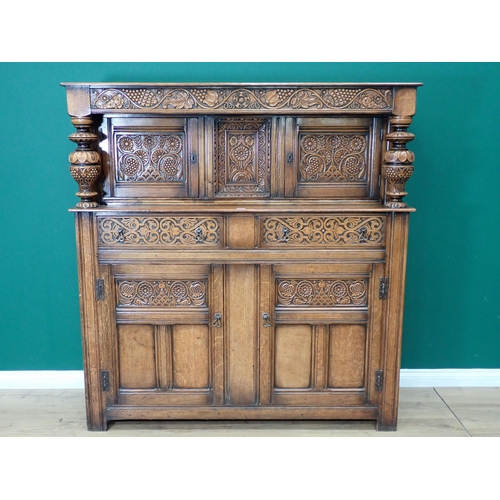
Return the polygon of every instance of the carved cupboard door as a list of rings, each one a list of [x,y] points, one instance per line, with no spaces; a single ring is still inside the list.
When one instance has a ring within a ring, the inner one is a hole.
[[[122,265],[109,266],[107,278],[112,296],[107,299],[112,306],[113,322],[103,316],[103,327],[108,329],[108,342],[114,362],[110,362],[110,388],[108,404],[131,405],[179,406],[220,404],[223,399],[222,306],[222,265]],[[109,324],[116,326],[109,332]]]
[[[191,197],[196,199],[199,195],[200,176],[202,159],[199,149],[199,117],[183,118],[119,117],[104,117],[101,127],[104,140],[100,145],[103,153],[103,167],[105,171],[104,198],[110,201],[117,197],[122,200],[129,199],[133,202],[141,198],[158,199]]]
[[[270,266],[261,266],[261,305],[263,312],[261,319],[261,369],[260,400],[263,405],[294,406],[357,406],[377,403],[378,397],[376,390],[376,370],[380,368],[381,350],[381,302],[378,295],[378,285],[382,272],[382,264],[285,264]]]
[[[380,137],[384,123],[379,117],[356,117],[314,118],[308,117],[296,118],[286,117],[285,148],[286,163],[285,170],[285,197],[332,199],[357,199],[376,198],[380,195],[379,176],[381,172],[380,161],[381,154]]]

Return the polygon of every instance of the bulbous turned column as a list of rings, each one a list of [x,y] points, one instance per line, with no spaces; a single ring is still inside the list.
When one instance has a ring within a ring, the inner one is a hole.
[[[82,199],[76,205],[76,207],[85,209],[98,207],[98,203],[95,200],[99,193],[95,191],[94,186],[100,175],[101,169],[99,153],[92,149],[92,144],[98,140],[99,136],[93,132],[93,120],[89,117],[72,117],[71,121],[74,125],[77,131],[69,136],[69,139],[78,145],[77,149],[69,155],[70,168],[70,172],[72,176],[78,184],[80,190],[75,194]]]
[[[390,149],[384,153],[384,162],[382,168],[382,175],[387,181],[385,194],[386,196],[385,206],[389,208],[404,208],[408,205],[401,199],[408,194],[405,190],[405,184],[412,175],[414,168],[412,164],[414,160],[414,153],[407,149],[406,144],[414,139],[414,135],[406,130],[412,122],[411,117],[407,116],[393,116],[390,118],[391,130],[385,137],[390,143]]]

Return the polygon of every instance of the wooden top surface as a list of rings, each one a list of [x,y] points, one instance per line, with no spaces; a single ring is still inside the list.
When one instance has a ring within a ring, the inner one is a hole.
[[[250,86],[254,87],[265,86],[279,87],[283,86],[292,87],[299,87],[303,86],[308,87],[353,87],[351,86],[360,87],[391,87],[395,86],[402,87],[411,87],[422,86],[424,83],[416,82],[63,82],[59,85],[67,87],[73,86],[106,87],[112,88],[117,86],[122,87],[173,87],[180,86],[195,87],[199,86],[220,87],[245,87]]]

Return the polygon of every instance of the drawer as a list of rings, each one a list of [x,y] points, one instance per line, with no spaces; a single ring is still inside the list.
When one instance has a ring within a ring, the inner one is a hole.
[[[178,249],[185,248],[218,248],[223,245],[222,238],[224,234],[222,217],[210,216],[194,216],[132,215],[130,216],[108,216],[98,217],[97,222],[99,247],[127,247],[148,248],[169,247]]]
[[[342,215],[303,215],[283,216],[264,216],[260,218],[260,247],[271,248],[317,247],[318,249],[336,247],[363,247],[370,246],[381,247],[385,245],[385,235],[386,217],[377,215],[356,216]]]

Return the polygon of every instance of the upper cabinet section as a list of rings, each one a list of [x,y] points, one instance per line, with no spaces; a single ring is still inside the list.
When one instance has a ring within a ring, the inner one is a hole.
[[[69,138],[79,146],[70,157],[70,171],[80,187],[77,208],[90,209],[103,206],[165,203],[172,199],[235,200],[296,199],[379,201],[389,208],[404,208],[405,184],[413,170],[413,154],[405,145],[414,138],[407,130],[415,111],[416,84],[101,84],[67,83],[68,110],[77,131]]]

